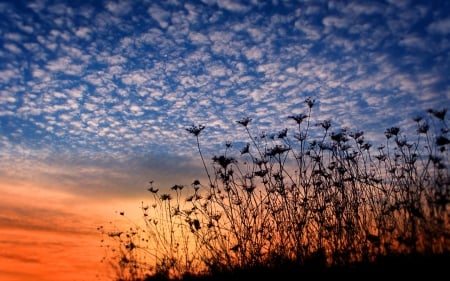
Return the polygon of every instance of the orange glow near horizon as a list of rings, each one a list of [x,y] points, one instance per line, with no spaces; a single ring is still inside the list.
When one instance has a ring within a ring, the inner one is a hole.
[[[105,249],[100,246],[102,237],[97,227],[107,224],[113,220],[117,208],[134,209],[138,210],[137,200],[128,202],[113,202],[102,199],[87,199],[59,191],[51,190],[30,184],[12,184],[0,183],[0,203],[4,207],[0,216],[0,280],[9,281],[80,281],[113,280],[114,273],[107,261],[102,260],[105,255]]]
[[[5,242],[1,241],[4,245],[0,259],[0,279],[13,281],[30,280],[45,280],[49,281],[66,280],[106,280],[107,268],[100,261],[103,251],[99,248],[98,239],[95,235],[78,235],[15,229],[2,229]]]

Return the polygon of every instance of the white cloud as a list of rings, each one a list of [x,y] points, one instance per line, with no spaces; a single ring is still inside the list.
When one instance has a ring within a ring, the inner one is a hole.
[[[140,85],[145,83],[148,79],[145,74],[144,74],[139,71],[136,71],[129,74],[125,74],[122,78],[122,82],[129,85]]]
[[[91,29],[90,29],[86,27],[81,27],[77,29],[75,33],[77,37],[88,40],[91,38],[91,33],[92,33]]]
[[[349,23],[348,19],[343,18],[335,16],[328,16],[324,18],[323,18],[322,22],[326,27],[345,28],[349,25]]]
[[[244,53],[247,59],[252,60],[259,60],[263,57],[263,53],[261,49],[259,47],[255,46],[254,46],[249,49],[244,50]]]
[[[4,48],[8,50],[8,51],[13,53],[19,55],[23,52],[22,51],[16,44],[10,43],[5,43],[4,46]]]
[[[247,12],[251,7],[247,5],[243,4],[239,1],[235,0],[217,0],[216,4],[220,7],[230,11],[232,12],[236,12],[240,13],[243,12]]]
[[[190,40],[194,43],[197,44],[208,44],[210,42],[207,36],[201,33],[197,32],[191,32],[189,35]]]
[[[164,29],[168,27],[169,26],[169,22],[168,21],[170,17],[170,12],[167,11],[157,5],[152,5],[154,6],[149,7],[147,11],[148,11],[149,15],[156,21],[157,21],[160,27]]]
[[[446,18],[441,20],[435,21],[431,23],[427,26],[427,30],[432,33],[445,34],[443,35],[450,34],[450,18]]]
[[[351,2],[342,9],[341,12],[347,13],[349,14],[364,15],[383,14],[384,12],[385,7],[384,7],[380,4],[376,2],[367,2],[369,3],[361,2]]]
[[[98,108],[97,104],[91,103],[85,103],[83,106],[83,108],[89,111],[93,112],[97,110]]]
[[[131,10],[133,1],[108,1],[105,6],[108,11],[115,15],[123,15],[128,14]]]
[[[3,37],[4,37],[4,40],[14,41],[17,42],[21,42],[23,40],[23,36],[19,33],[15,32],[9,32],[5,33]]]

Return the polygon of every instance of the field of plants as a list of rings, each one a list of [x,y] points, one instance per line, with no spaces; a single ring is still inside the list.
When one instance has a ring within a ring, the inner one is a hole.
[[[313,116],[315,100],[308,97],[305,101],[305,114],[286,116],[287,128],[270,133],[253,129],[251,117],[235,121],[237,129],[248,136],[248,143],[225,142],[223,149],[215,155],[204,155],[201,138],[205,125],[194,125],[186,129],[192,136],[198,147],[199,160],[204,168],[206,182],[195,179],[188,185],[174,184],[168,193],[162,193],[156,182],[149,181],[149,198],[144,198],[142,205],[142,223],[134,224],[122,231],[110,231],[100,227],[111,252],[108,257],[117,274],[117,280],[242,280],[250,278],[269,278],[302,279],[298,276],[333,277],[372,277],[383,278],[396,273],[399,278],[424,274],[436,281],[449,264],[450,242],[449,211],[450,207],[449,144],[446,109],[439,110],[429,109],[420,117],[411,117],[414,131],[404,131],[398,127],[382,129],[385,141],[375,145],[365,139],[364,131],[353,131],[347,128],[334,128],[330,120],[315,122]]]

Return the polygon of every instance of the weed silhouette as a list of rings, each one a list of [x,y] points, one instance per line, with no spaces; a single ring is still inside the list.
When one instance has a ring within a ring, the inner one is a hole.
[[[334,128],[330,120],[315,123],[312,118],[315,100],[305,99],[306,113],[289,115],[285,119],[293,125],[272,133],[260,132],[252,127],[252,118],[248,117],[236,121],[237,127],[248,136],[248,143],[235,149],[233,143],[226,142],[223,151],[211,157],[211,162],[207,164],[201,146],[201,135],[205,125],[193,125],[185,130],[194,137],[208,182],[204,184],[195,179],[190,185],[173,185],[168,193],[161,194],[151,181],[147,190],[151,196],[149,204],[142,203],[143,226],[135,226],[121,232],[101,230],[113,243],[111,261],[116,266],[117,280],[211,280],[280,277],[311,272],[323,277],[350,277],[369,273],[380,278],[383,271],[396,269],[404,277],[426,272],[430,274],[444,272],[445,266],[442,261],[449,262],[450,238],[449,218],[450,186],[448,149],[449,143],[446,110],[427,110],[423,116],[413,118],[416,128],[411,136],[398,127],[391,127],[384,130],[385,141],[376,148],[366,140],[363,131],[352,131],[347,128]]]

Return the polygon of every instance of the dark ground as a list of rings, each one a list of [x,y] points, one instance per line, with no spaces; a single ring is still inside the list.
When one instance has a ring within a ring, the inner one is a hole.
[[[416,280],[433,281],[446,281],[450,280],[450,253],[429,256],[419,255],[412,255],[385,257],[374,263],[361,263],[345,266],[337,267],[329,267],[316,263],[311,263],[304,266],[299,266],[287,265],[269,269],[264,267],[236,270],[232,272],[222,272],[208,276],[185,276],[182,281],[221,281],[272,280],[276,281],[305,280],[328,280],[332,281],[345,280],[374,280],[381,281],[385,280],[410,281]],[[150,277],[144,281],[168,281],[164,278]]]

